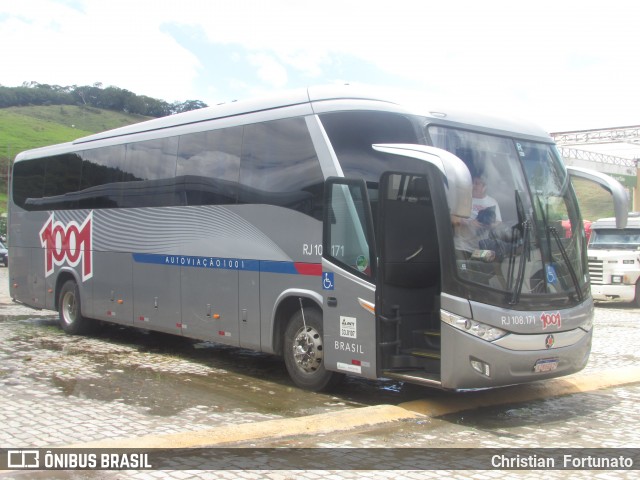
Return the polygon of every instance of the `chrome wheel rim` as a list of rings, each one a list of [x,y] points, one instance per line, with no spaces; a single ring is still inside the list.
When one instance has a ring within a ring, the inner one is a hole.
[[[66,292],[62,300],[62,317],[64,322],[69,325],[73,323],[77,318],[77,306],[75,294],[72,292]]]
[[[297,367],[302,371],[306,373],[312,373],[318,370],[322,363],[323,355],[322,339],[320,333],[314,328],[308,326],[300,329],[297,333],[294,339],[292,348],[294,360]]]

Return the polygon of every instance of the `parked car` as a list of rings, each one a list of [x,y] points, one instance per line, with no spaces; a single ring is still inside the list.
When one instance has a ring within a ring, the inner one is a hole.
[[[0,260],[5,267],[8,267],[8,250],[4,244],[0,242]]]

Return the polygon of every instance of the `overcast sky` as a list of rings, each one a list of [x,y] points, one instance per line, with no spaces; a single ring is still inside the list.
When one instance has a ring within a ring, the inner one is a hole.
[[[636,1],[511,0],[377,1],[324,0],[320,2],[277,0],[0,0],[0,85],[17,86],[26,81],[62,85],[90,85],[99,82],[171,102],[195,99],[214,104],[280,90],[319,84],[346,83],[390,87],[411,93],[422,104],[467,106],[531,119],[550,132],[640,124],[640,4]]]

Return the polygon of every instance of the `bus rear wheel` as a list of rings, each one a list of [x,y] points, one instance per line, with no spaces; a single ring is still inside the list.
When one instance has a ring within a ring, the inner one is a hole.
[[[287,324],[284,340],[284,359],[287,370],[294,383],[301,388],[313,391],[323,391],[334,387],[343,379],[344,375],[336,372],[327,371],[324,366],[323,355],[322,314],[317,308],[305,308],[304,313],[304,318],[301,310],[296,311]]]
[[[82,316],[81,309],[81,302],[78,284],[73,280],[69,280],[65,282],[60,291],[58,304],[59,310],[59,322],[60,326],[66,333],[76,335],[87,333],[90,326],[90,320]]]

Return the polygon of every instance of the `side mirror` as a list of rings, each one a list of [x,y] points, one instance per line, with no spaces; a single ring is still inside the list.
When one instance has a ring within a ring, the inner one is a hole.
[[[442,172],[450,213],[453,215],[464,218],[468,218],[471,212],[472,196],[472,180],[470,172],[465,163],[455,155],[445,150],[429,146],[413,144],[375,144],[371,146],[377,151],[419,159],[435,165]]]
[[[567,171],[571,176],[581,178],[598,184],[611,193],[613,200],[616,223],[616,228],[621,229],[625,228],[627,224],[628,210],[628,206],[629,202],[627,193],[623,186],[616,180],[608,175],[594,170],[572,166],[567,166]]]

